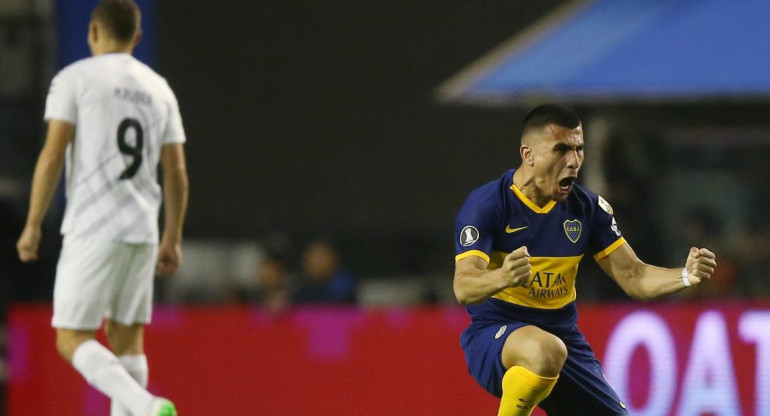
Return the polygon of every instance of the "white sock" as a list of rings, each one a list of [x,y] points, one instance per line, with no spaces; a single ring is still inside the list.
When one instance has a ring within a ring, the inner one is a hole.
[[[145,388],[147,387],[148,381],[148,367],[146,355],[126,355],[117,357],[121,364],[138,384]],[[127,407],[121,405],[118,401],[112,399],[110,416],[130,416],[130,413]]]
[[[78,346],[73,355],[72,360],[73,367],[82,374],[86,381],[111,399],[120,403],[128,409],[133,415],[140,415],[146,413],[152,404],[153,396],[142,387],[128,372],[121,364],[114,354],[95,340],[89,340]]]

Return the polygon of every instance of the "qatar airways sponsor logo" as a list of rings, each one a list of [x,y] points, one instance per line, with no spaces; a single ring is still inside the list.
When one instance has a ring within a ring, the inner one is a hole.
[[[570,292],[568,288],[566,276],[561,273],[545,271],[536,271],[533,276],[528,282],[521,285],[522,288],[528,291],[527,294],[531,299],[549,299],[556,298],[568,295]]]
[[[748,399],[740,397],[734,363],[744,364],[745,357],[733,355],[727,321],[719,311],[707,310],[699,315],[686,353],[677,355],[674,332],[667,322],[659,314],[648,311],[635,312],[623,318],[610,334],[606,347],[603,367],[607,378],[628,407],[629,412],[635,416],[699,416],[703,415],[726,416],[770,416],[770,311],[745,311],[738,319],[736,331],[738,335],[732,342],[740,342],[753,345],[755,352],[753,382],[755,390],[753,403],[743,403]],[[647,354],[649,362],[649,391],[644,403],[628,401],[631,396],[631,380],[641,375],[632,372],[632,359],[639,348]]]

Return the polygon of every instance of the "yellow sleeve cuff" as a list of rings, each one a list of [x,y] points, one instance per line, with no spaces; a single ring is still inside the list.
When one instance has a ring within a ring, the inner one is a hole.
[[[468,257],[473,256],[479,257],[483,259],[488,263],[490,263],[490,256],[485,253],[479,250],[470,250],[463,253],[456,255],[455,260],[456,262],[463,259]]]
[[[622,236],[619,239],[603,250],[595,254],[594,258],[597,262],[610,254],[614,251],[621,246],[627,242]]]

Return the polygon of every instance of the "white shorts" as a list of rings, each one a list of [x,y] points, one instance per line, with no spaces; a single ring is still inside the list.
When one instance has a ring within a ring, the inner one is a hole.
[[[74,237],[65,236],[58,264],[54,290],[54,312],[52,320],[52,327],[83,330],[95,330],[100,328],[105,317],[125,325],[150,323],[152,308],[153,281],[157,256],[157,244],[137,244],[112,241],[79,239]]]

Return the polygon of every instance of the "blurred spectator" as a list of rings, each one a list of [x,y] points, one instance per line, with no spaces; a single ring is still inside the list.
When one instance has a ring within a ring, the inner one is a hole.
[[[736,241],[738,257],[740,261],[739,268],[739,278],[737,285],[741,287],[741,294],[749,299],[770,298],[770,218],[766,215],[770,210],[770,194],[766,179],[770,174],[770,166],[767,162],[770,158],[770,147],[751,147],[738,162],[740,167],[739,174],[743,177],[739,185],[745,191],[747,211],[742,218],[742,226]]]
[[[743,229],[742,234],[739,239],[738,250],[740,261],[739,265],[740,273],[740,279],[737,283],[741,288],[742,295],[751,299],[766,298],[770,298],[770,234],[769,236],[770,228],[769,224],[752,223]],[[718,263],[718,269],[722,264]]]
[[[290,305],[290,286],[292,278],[286,264],[279,258],[268,255],[260,260],[258,271],[259,288],[257,294],[257,301],[265,305],[271,312],[278,313],[285,311]]]
[[[291,294],[294,278],[292,274],[291,260],[292,250],[289,240],[282,235],[272,237],[263,245],[264,255],[259,261],[256,278],[258,286],[255,300],[261,303],[269,310],[274,313],[280,313],[288,309],[291,304]]]
[[[306,248],[302,258],[302,278],[293,296],[293,300],[297,303],[320,303],[341,304],[356,303],[356,282],[352,274],[341,266],[336,248],[331,244],[325,241],[315,241]]]

